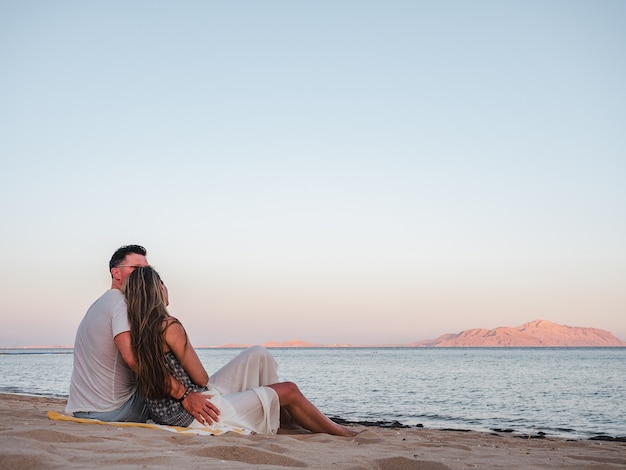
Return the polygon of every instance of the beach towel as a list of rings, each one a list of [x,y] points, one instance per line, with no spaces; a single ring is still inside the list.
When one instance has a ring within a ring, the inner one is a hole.
[[[154,423],[116,422],[108,422],[95,419],[81,418],[66,415],[53,411],[48,411],[47,415],[49,419],[57,421],[68,421],[80,423],[91,424],[109,425],[119,427],[139,427],[151,429],[157,429],[164,430],[181,434],[210,435],[220,435],[229,432],[233,432],[244,435],[249,435],[254,433],[249,430],[241,428],[224,425],[217,423],[211,426],[199,428],[194,428],[174,426],[161,425]]]

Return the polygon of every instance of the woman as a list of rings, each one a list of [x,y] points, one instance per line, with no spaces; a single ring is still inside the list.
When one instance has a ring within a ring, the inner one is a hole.
[[[222,425],[240,427],[259,433],[276,433],[280,424],[281,410],[287,411],[295,423],[310,431],[351,437],[357,433],[332,421],[320,412],[301,392],[295,383],[287,382],[278,383],[277,366],[275,361],[266,349],[258,346],[246,350],[216,373],[209,386],[209,377],[191,344],[181,323],[167,312],[167,291],[157,272],[149,266],[136,268],[128,277],[123,289],[127,304],[132,346],[135,357],[139,391],[145,398],[153,420],[161,424],[196,427],[204,426],[185,410],[181,403],[190,392],[202,392],[219,410],[219,420]],[[172,376],[183,384],[187,391],[179,401],[169,395]]]

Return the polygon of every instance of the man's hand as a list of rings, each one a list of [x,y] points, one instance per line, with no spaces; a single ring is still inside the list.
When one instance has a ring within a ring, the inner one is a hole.
[[[202,424],[211,425],[219,420],[218,416],[220,413],[219,409],[212,403],[208,399],[211,395],[206,395],[199,392],[191,392],[181,403],[186,410],[197,420]]]

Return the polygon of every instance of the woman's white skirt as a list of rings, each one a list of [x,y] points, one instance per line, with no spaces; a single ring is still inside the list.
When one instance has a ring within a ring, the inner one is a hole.
[[[211,376],[209,384],[210,390],[204,393],[210,396],[209,400],[220,410],[219,421],[213,427],[221,425],[245,428],[259,434],[276,434],[280,424],[280,405],[277,393],[267,385],[278,383],[277,364],[269,352],[263,346],[254,346],[241,353]],[[205,426],[195,419],[190,427],[197,428]]]

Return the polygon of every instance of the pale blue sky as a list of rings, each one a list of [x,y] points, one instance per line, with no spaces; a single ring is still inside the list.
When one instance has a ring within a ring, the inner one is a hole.
[[[195,345],[302,340],[327,343],[405,343],[475,327],[514,326],[540,318],[563,324],[607,329],[626,341],[626,3],[619,1],[252,1],[105,1],[0,1],[0,154],[2,327],[0,345],[72,344],[76,327],[90,303],[110,285],[106,263],[120,244],[142,243],[171,289],[171,312],[184,322]]]

